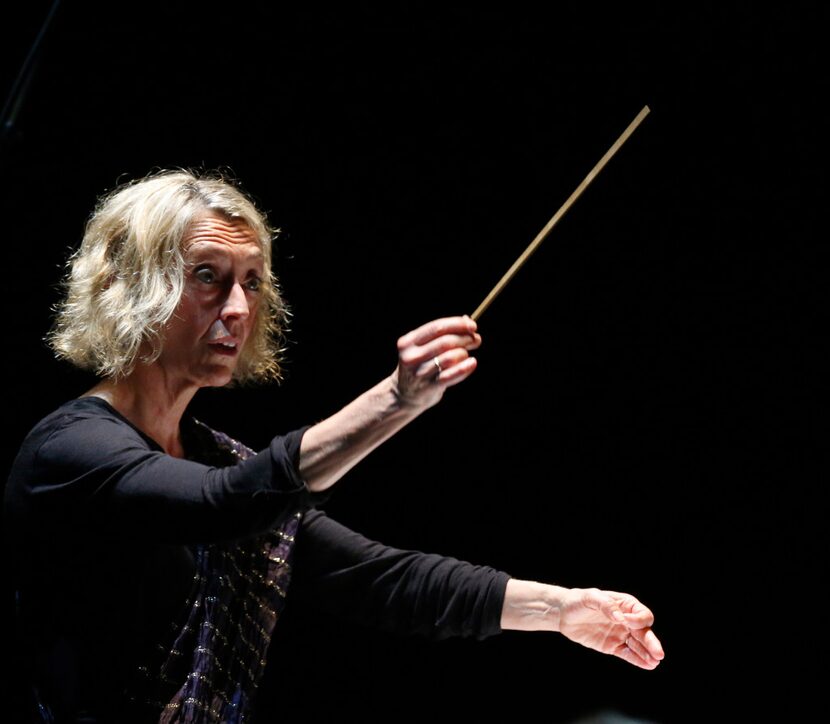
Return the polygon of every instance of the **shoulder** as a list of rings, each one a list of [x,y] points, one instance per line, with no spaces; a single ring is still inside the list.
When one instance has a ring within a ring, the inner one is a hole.
[[[4,505],[7,513],[22,516],[33,507],[45,506],[56,511],[73,501],[81,493],[86,494],[98,488],[119,470],[143,457],[156,454],[153,443],[132,426],[105,402],[96,398],[80,398],[66,403],[39,421],[26,436],[10,469],[4,496]]]
[[[23,469],[27,476],[44,466],[79,467],[88,467],[92,461],[113,460],[126,450],[158,450],[158,446],[134,427],[105,402],[97,398],[86,397],[69,401],[38,422],[24,439],[12,468],[12,480]]]
[[[85,397],[69,401],[39,422],[28,435],[23,444],[55,447],[63,444],[107,447],[116,442],[120,446],[130,441],[139,442],[142,446],[157,447],[154,442],[131,424],[104,400],[94,397]]]

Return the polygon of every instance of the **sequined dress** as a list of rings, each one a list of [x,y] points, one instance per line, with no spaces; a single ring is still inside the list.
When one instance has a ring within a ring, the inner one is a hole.
[[[58,721],[129,724],[152,722],[247,722],[262,678],[272,633],[283,609],[290,580],[294,603],[356,625],[436,639],[461,636],[482,638],[498,633],[507,573],[443,556],[397,549],[364,538],[317,510],[296,469],[303,429],[273,440],[269,450],[258,453],[198,422],[182,430],[190,462],[171,458],[100,399],[87,398],[69,403],[37,425],[21,447],[7,485],[4,510],[21,598],[19,626],[24,638],[24,652],[37,692]]]
[[[159,713],[159,723],[217,722],[239,724],[245,721],[263,674],[272,633],[283,607],[291,575],[290,560],[303,512],[299,510],[274,531],[244,542],[199,546],[195,548],[196,571],[193,590],[184,605],[181,619],[171,624],[171,641],[158,644],[158,657],[153,664],[141,664],[139,680],[128,695],[134,706]],[[243,461],[255,452],[224,434],[203,426],[217,445],[212,451],[208,446],[192,452],[194,459],[204,461],[229,455]]]

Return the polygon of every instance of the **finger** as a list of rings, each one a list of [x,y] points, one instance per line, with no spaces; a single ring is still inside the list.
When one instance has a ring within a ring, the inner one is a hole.
[[[436,381],[446,387],[450,387],[461,382],[471,375],[477,366],[477,359],[471,357],[447,370],[443,370]]]
[[[653,626],[654,622],[654,615],[649,609],[641,605],[639,609],[633,612],[624,612],[624,618],[627,626],[632,629],[644,629]]]
[[[626,641],[621,644],[617,648],[613,653],[627,662],[640,668],[651,670],[657,667],[660,662],[660,660],[652,656],[646,648],[639,642],[630,636]]]
[[[469,356],[465,349],[453,349],[449,351],[431,358],[422,363],[415,369],[415,378],[433,377],[451,369],[454,366],[466,360]]]
[[[643,628],[652,626],[654,622],[654,616],[651,610],[634,597],[628,594],[612,591],[606,591],[617,603],[624,615],[626,624],[631,628]]]
[[[644,661],[650,660],[653,658],[645,645],[633,636],[629,636],[625,642],[625,645],[638,657]]]
[[[643,631],[631,631],[624,643],[642,662],[654,666],[662,660],[665,656],[662,646],[656,636],[651,629]]]
[[[434,383],[439,383],[446,387],[455,385],[464,380],[477,368],[477,361],[475,358],[467,357],[452,364],[451,366],[445,367],[441,363],[441,368],[435,363],[437,358],[433,359],[419,367],[415,375],[416,379],[427,379]]]
[[[481,343],[481,338],[478,334],[466,335],[459,335],[450,334],[441,336],[423,345],[412,345],[399,349],[399,356],[402,363],[408,365],[417,365],[440,355],[447,351],[455,349],[472,350],[477,349]]]
[[[404,335],[398,341],[398,348],[414,345],[423,345],[435,338],[444,334],[471,335],[476,332],[477,323],[467,316],[447,317],[431,321]]]
[[[637,641],[640,646],[653,658],[657,660],[661,660],[665,657],[665,653],[661,643],[653,631],[649,628],[644,631],[632,631],[632,640]]]
[[[600,611],[611,621],[618,624],[625,624],[626,620],[618,599],[613,596],[611,592],[604,591],[594,588],[583,590],[582,601],[585,606],[591,609]]]

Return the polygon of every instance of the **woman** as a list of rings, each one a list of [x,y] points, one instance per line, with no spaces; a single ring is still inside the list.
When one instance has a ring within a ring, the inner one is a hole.
[[[504,629],[559,631],[573,640],[646,669],[654,668],[664,656],[648,609],[628,594],[557,587],[512,579],[500,571],[428,554],[395,550],[367,540],[330,520],[313,506],[346,471],[474,372],[476,360],[468,354],[482,342],[470,317],[437,319],[399,338],[397,370],[327,420],[276,438],[259,454],[185,414],[198,388],[280,378],[280,343],[286,312],[270,268],[272,229],[253,203],[234,185],[214,176],[171,170],[125,185],[103,198],[88,223],[82,245],[71,261],[66,291],[50,341],[58,356],[99,374],[100,382],[38,423],[25,440],[11,471],[4,500],[9,543],[15,560],[20,622],[40,710],[60,721],[241,721],[248,713],[265,664],[270,637],[288,594],[328,610],[351,611],[354,621],[380,620],[385,629],[433,636],[488,636]]]

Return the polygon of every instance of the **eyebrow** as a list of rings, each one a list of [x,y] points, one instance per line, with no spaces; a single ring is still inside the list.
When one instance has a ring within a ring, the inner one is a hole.
[[[226,258],[223,254],[209,242],[195,242],[185,248],[183,254],[186,260],[192,260],[192,256],[196,255],[199,258],[209,259],[214,258]],[[244,260],[264,261],[265,257],[261,248],[257,246],[256,250],[251,252]],[[192,250],[196,247],[195,252]]]

